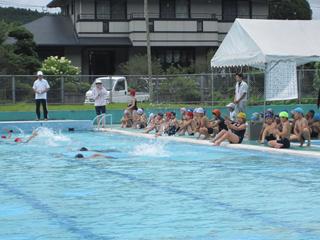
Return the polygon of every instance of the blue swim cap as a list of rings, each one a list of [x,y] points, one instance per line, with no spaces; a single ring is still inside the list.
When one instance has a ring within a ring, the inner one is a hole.
[[[320,121],[320,113],[317,113],[315,114],[313,119],[315,120],[313,121]]]

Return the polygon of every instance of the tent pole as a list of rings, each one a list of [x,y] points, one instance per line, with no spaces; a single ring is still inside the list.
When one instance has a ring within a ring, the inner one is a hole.
[[[264,123],[265,121],[266,105],[266,87],[267,71],[267,63],[265,63],[264,72],[264,110],[263,115],[264,113]]]

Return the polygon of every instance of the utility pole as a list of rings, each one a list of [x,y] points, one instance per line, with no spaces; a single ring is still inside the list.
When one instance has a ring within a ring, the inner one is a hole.
[[[152,81],[152,76],[151,53],[150,37],[149,18],[148,0],[144,0],[144,11],[146,30],[146,36],[147,54],[147,61],[148,73],[149,91],[151,99],[152,101],[152,92],[153,88]]]

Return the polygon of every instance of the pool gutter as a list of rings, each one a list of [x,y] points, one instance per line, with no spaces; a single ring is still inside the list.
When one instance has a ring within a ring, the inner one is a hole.
[[[296,156],[311,157],[315,157],[320,158],[320,152],[312,151],[301,151],[290,149],[279,149],[271,148],[263,146],[259,146],[242,143],[243,144],[231,144],[227,142],[223,142],[220,146],[233,149],[246,150],[250,150],[264,152],[272,154],[279,154],[283,155],[288,154]],[[165,141],[173,141],[192,144],[203,145],[214,147],[212,143],[208,140],[204,140],[187,138],[182,137],[170,136],[162,136],[158,137],[153,134],[149,134],[137,132],[134,132],[123,130],[108,128],[96,130],[95,131],[107,132],[126,135],[136,137],[141,137],[150,139],[154,139],[159,138]]]

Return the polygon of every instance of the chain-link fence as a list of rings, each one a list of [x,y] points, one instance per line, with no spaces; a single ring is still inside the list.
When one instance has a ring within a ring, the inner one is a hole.
[[[112,102],[125,101],[128,96],[128,90],[133,87],[140,95],[149,96],[143,99],[159,105],[161,103],[180,104],[201,104],[205,106],[222,105],[229,103],[233,99],[235,86],[234,73],[218,73],[178,75],[168,75],[154,76],[150,79],[146,76],[124,76],[128,84],[113,79],[109,87]],[[48,102],[55,104],[82,104],[85,102],[86,94],[95,79],[102,76],[45,76],[51,87],[48,93]],[[0,76],[0,104],[8,104],[24,102],[33,102],[34,96],[32,88],[35,76]],[[316,99],[319,86],[315,70],[297,70],[299,99],[295,102],[300,103],[313,103]],[[249,94],[248,92],[249,105],[255,105],[264,103],[264,74],[260,72],[244,74],[244,77],[249,86]],[[108,78],[117,79],[110,76]]]

